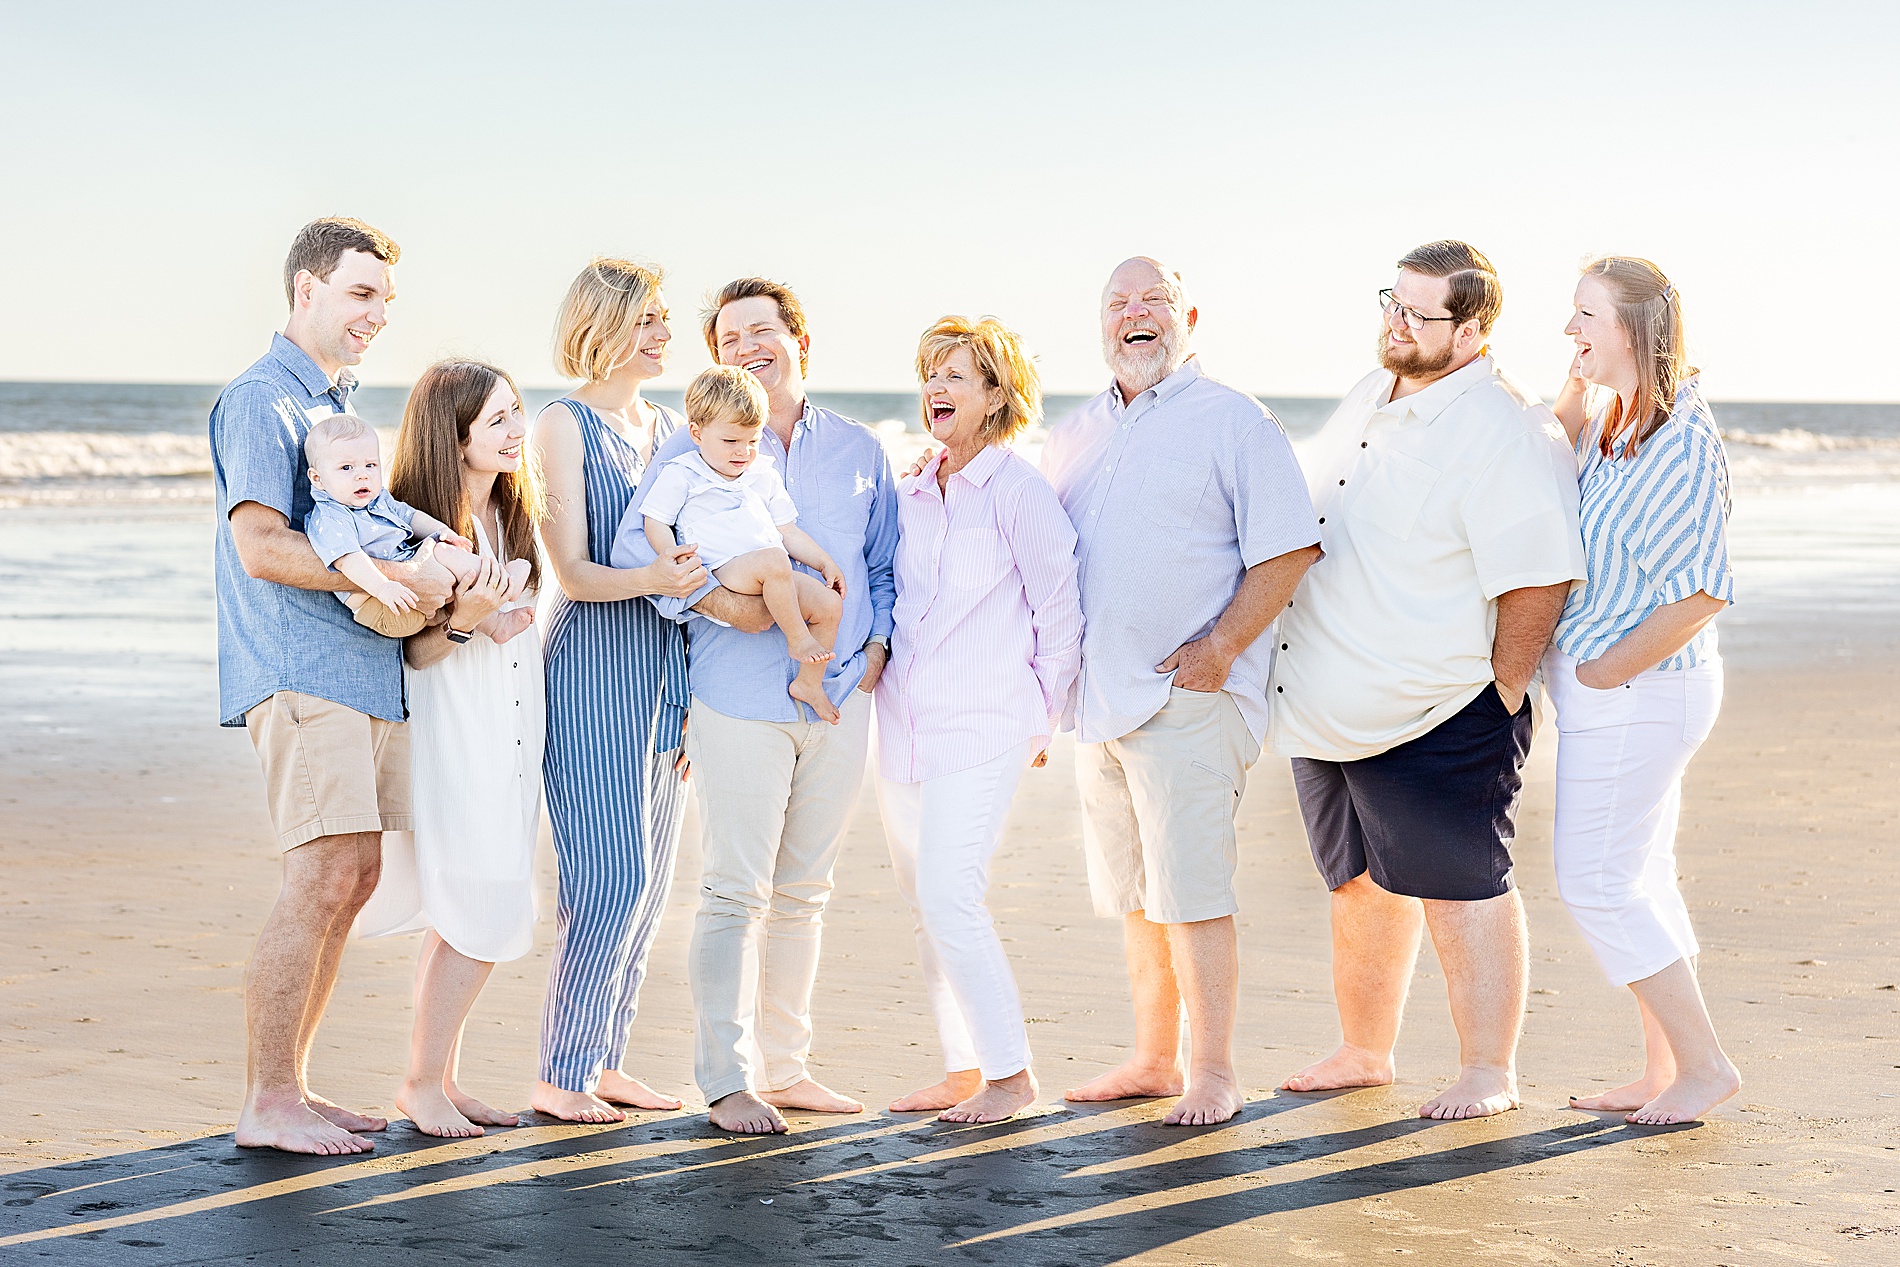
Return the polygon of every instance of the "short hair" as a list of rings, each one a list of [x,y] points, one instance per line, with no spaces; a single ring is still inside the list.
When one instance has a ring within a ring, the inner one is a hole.
[[[294,282],[299,271],[308,271],[320,281],[328,281],[345,251],[361,251],[389,265],[394,265],[400,260],[400,248],[388,235],[357,219],[345,217],[323,217],[303,226],[293,241],[284,266],[284,284],[287,302],[295,307]]]
[[[791,288],[783,283],[760,277],[746,277],[729,282],[707,298],[701,312],[704,340],[715,361],[719,359],[716,331],[717,317],[726,305],[745,299],[763,297],[772,299],[787,330],[794,339],[805,339],[808,329],[805,311]],[[800,350],[800,371],[803,376],[808,370],[808,351]]]
[[[1458,324],[1476,318],[1480,335],[1488,335],[1501,312],[1503,299],[1501,284],[1489,259],[1469,244],[1455,240],[1438,240],[1415,248],[1397,261],[1397,267],[1425,275],[1449,279],[1450,286],[1446,304],[1449,314]]]
[[[700,373],[687,387],[683,404],[689,425],[695,429],[711,423],[730,418],[748,427],[762,426],[766,420],[770,406],[764,388],[750,372],[735,366],[715,366]]]
[[[366,435],[375,436],[373,431],[359,416],[349,413],[335,413],[310,426],[305,439],[306,460],[314,462],[313,449],[326,449],[335,444],[360,439]]]
[[[982,421],[977,434],[985,445],[1005,443],[1026,427],[1040,421],[1042,406],[1039,373],[1017,334],[992,316],[976,320],[954,315],[941,318],[921,334],[915,366],[921,382],[957,348],[967,348],[987,386],[1000,389],[1004,396],[1001,407]],[[928,427],[928,401],[920,403]]]
[[[620,258],[597,256],[576,276],[567,291],[557,317],[554,344],[554,365],[562,376],[592,382],[603,381],[628,360],[638,322],[662,284],[664,275],[659,268]]]

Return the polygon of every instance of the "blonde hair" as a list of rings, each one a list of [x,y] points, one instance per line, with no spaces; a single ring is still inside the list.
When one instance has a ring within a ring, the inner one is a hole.
[[[366,435],[374,436],[373,430],[359,417],[350,413],[336,413],[314,424],[309,428],[304,443],[306,459],[314,464],[313,447],[325,451],[333,444],[360,439]]]
[[[1582,270],[1583,275],[1598,277],[1610,293],[1618,324],[1629,339],[1636,360],[1637,384],[1631,407],[1626,415],[1619,394],[1610,406],[1598,441],[1600,454],[1610,457],[1616,440],[1628,433],[1622,455],[1633,458],[1644,441],[1670,419],[1680,385],[1698,372],[1688,361],[1686,333],[1679,294],[1661,269],[1651,261],[1638,257],[1607,255],[1591,260]]]
[[[571,283],[557,316],[553,362],[561,375],[591,382],[602,382],[630,359],[637,325],[661,286],[664,275],[659,268],[605,256],[594,258]]]
[[[1042,406],[1039,373],[1014,332],[992,316],[976,320],[954,315],[941,318],[921,335],[916,362],[920,383],[957,348],[968,348],[976,366],[988,386],[1002,390],[1002,406],[979,424],[978,435],[985,445],[1004,443],[1041,418]],[[924,422],[928,426],[928,406],[920,402]]]
[[[716,366],[702,372],[689,384],[684,396],[684,409],[689,426],[696,432],[707,424],[730,419],[748,427],[759,427],[765,422],[769,411],[769,400],[763,387],[750,372],[735,366]]]
[[[520,391],[507,372],[483,362],[448,360],[430,365],[415,383],[406,402],[388,485],[392,496],[447,524],[464,537],[475,537],[467,489],[462,470],[462,453],[471,429],[497,385],[506,383],[520,405]],[[490,499],[499,516],[508,558],[528,560],[531,587],[539,584],[540,564],[534,526],[545,517],[543,490],[531,445],[523,445],[522,461],[516,471],[496,476]]]

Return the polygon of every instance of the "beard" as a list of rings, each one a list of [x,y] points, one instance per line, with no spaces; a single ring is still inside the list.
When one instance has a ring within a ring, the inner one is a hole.
[[[1130,395],[1137,395],[1161,382],[1184,363],[1186,356],[1184,335],[1178,326],[1161,330],[1154,342],[1146,345],[1127,345],[1105,332],[1103,338],[1103,356],[1117,381],[1130,390]]]
[[[1379,364],[1385,369],[1402,378],[1428,378],[1439,374],[1449,367],[1454,357],[1454,345],[1449,339],[1441,351],[1435,354],[1426,354],[1416,342],[1403,350],[1395,350],[1388,341],[1389,330],[1382,325],[1378,345]]]

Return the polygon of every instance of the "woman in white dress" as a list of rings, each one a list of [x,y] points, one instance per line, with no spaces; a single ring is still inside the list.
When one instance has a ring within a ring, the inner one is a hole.
[[[405,640],[416,831],[384,834],[383,878],[356,925],[364,936],[427,929],[415,982],[415,1017],[408,1070],[395,1102],[421,1132],[446,1138],[481,1135],[485,1125],[512,1126],[519,1120],[463,1093],[456,1078],[465,1019],[496,962],[520,958],[532,947],[533,859],[540,817],[545,716],[543,663],[532,603],[539,576],[533,529],[542,512],[538,481],[524,456],[528,427],[518,391],[506,373],[481,363],[453,361],[432,365],[416,383],[405,410],[390,487],[404,500],[451,525],[478,544],[481,573],[459,589],[445,620]],[[501,565],[519,557],[532,567],[525,591],[512,595]],[[473,629],[498,609],[504,618],[494,639]]]

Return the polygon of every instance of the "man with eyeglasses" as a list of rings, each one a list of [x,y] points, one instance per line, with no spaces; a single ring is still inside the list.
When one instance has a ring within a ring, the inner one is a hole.
[[[1514,819],[1533,727],[1529,689],[1568,592],[1587,575],[1578,522],[1577,463],[1552,412],[1496,369],[1486,344],[1503,299],[1491,262],[1464,242],[1440,241],[1417,248],[1398,261],[1398,280],[1381,294],[1380,369],[1354,387],[1317,438],[1306,466],[1324,549],[1279,620],[1268,743],[1290,758],[1313,857],[1332,894],[1334,980],[1343,1041],[1336,1053],[1285,1080],[1292,1092],[1392,1083],[1393,1051],[1422,934],[1428,928],[1443,967],[1460,1046],[1460,1077],[1418,1111],[1438,1119],[1488,1116],[1517,1106],[1515,1055],[1527,988],[1528,958],[1524,912],[1511,875]]]

